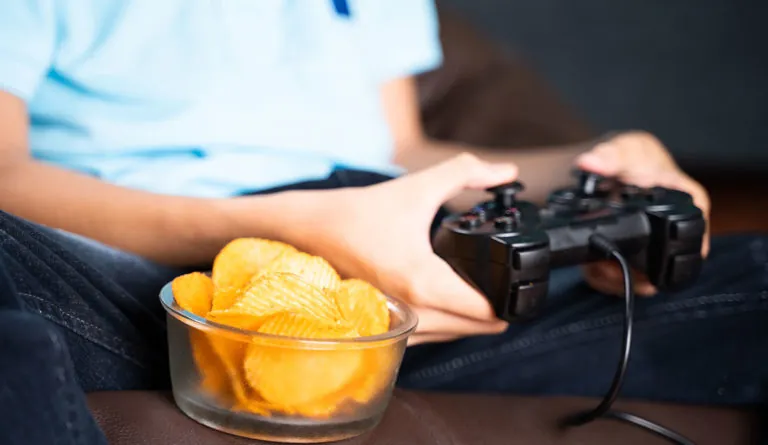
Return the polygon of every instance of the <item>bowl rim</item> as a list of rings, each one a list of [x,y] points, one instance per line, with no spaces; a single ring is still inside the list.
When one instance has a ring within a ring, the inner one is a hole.
[[[403,322],[395,328],[384,333],[373,336],[333,339],[311,339],[263,333],[257,331],[238,328],[215,322],[185,310],[177,304],[172,292],[172,280],[164,285],[159,294],[160,301],[166,312],[186,324],[194,327],[199,330],[216,330],[228,336],[245,337],[249,342],[258,339],[282,342],[300,343],[303,347],[315,345],[320,347],[325,346],[337,346],[341,344],[350,345],[366,345],[374,343],[381,343],[396,342],[408,337],[414,332],[418,324],[418,316],[407,304],[393,297],[385,295],[390,312],[395,311],[402,314]]]

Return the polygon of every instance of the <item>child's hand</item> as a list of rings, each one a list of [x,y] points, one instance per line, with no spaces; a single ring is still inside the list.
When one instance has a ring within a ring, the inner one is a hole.
[[[343,274],[366,279],[387,294],[408,302],[419,316],[419,326],[410,343],[444,341],[471,335],[498,333],[506,329],[506,324],[496,318],[487,300],[455,273],[452,268],[434,253],[431,246],[429,229],[436,212],[443,203],[465,189],[481,189],[514,180],[518,169],[513,165],[490,165],[470,155],[461,155],[433,167],[370,187],[341,189],[321,197],[325,211],[314,218],[311,237],[303,236],[299,243],[304,249],[325,257]]]
[[[597,146],[589,152],[582,155],[577,161],[578,166],[585,170],[608,176],[615,177],[623,182],[643,187],[658,186],[685,191],[693,197],[695,203],[702,211],[708,221],[710,209],[710,201],[706,190],[678,167],[665,147],[652,135],[641,132],[634,132],[620,135]],[[599,262],[585,266],[585,277],[593,288],[606,293],[619,295],[623,295],[623,276],[618,266],[612,262]],[[635,292],[640,295],[651,295],[656,293],[656,288],[644,277],[637,273],[635,277]],[[709,231],[706,232],[701,253],[706,256],[709,250]]]

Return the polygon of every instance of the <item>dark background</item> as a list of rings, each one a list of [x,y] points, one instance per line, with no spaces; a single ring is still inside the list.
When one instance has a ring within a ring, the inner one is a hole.
[[[768,0],[442,0],[437,3],[443,8],[458,13],[478,30],[506,49],[522,55],[562,96],[564,100],[598,130],[642,129],[651,131],[665,142],[681,164],[699,169],[747,169],[768,172]]]

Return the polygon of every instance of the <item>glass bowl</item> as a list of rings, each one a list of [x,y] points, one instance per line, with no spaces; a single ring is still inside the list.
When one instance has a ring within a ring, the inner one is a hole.
[[[167,315],[167,329],[172,390],[175,402],[181,411],[201,424],[234,435],[274,442],[295,443],[316,443],[336,441],[360,435],[374,428],[382,418],[390,399],[408,339],[417,325],[417,317],[407,305],[394,299],[386,298],[390,314],[390,330],[382,335],[347,339],[313,340],[272,335],[239,329],[210,321],[184,310],[176,304],[170,282],[161,291],[160,298]]]

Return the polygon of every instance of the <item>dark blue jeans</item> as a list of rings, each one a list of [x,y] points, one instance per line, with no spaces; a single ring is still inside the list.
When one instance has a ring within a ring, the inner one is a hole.
[[[40,227],[0,211],[0,429],[7,443],[89,444],[106,442],[84,403],[86,391],[169,388],[164,318],[157,292],[167,282],[185,270],[164,267],[75,235]],[[768,396],[768,235],[717,237],[698,284],[680,293],[662,295],[638,301],[633,356],[622,395],[628,397],[702,404],[764,405]],[[505,334],[409,348],[398,380],[401,387],[444,390],[599,396],[607,389],[619,355],[622,303],[618,298],[601,295],[585,285],[577,268],[554,271],[548,307],[540,319],[512,326]],[[364,185],[386,179],[380,176],[354,172],[340,172],[327,180],[301,184],[290,188],[321,188]]]

